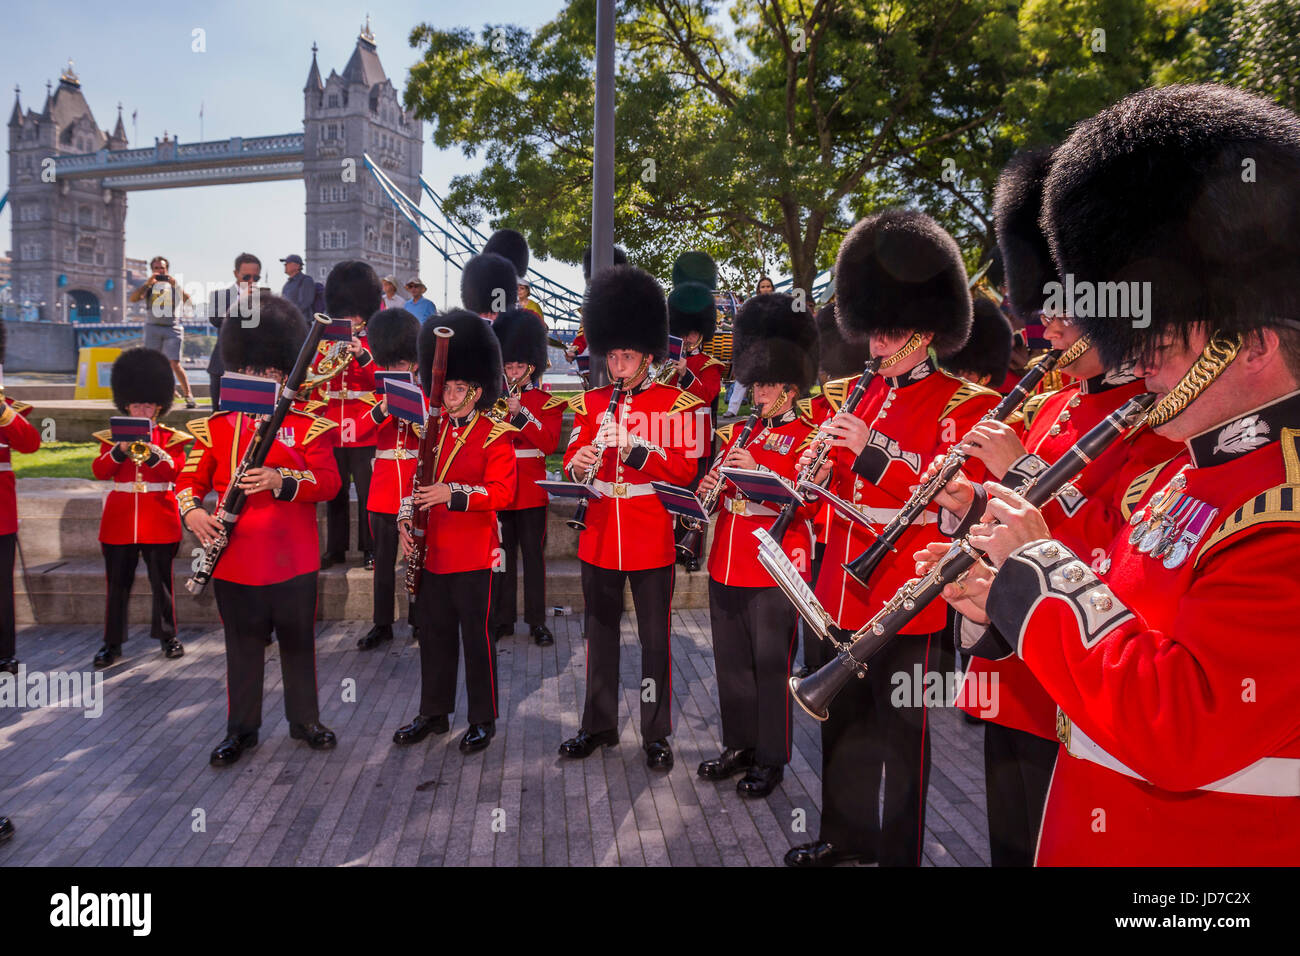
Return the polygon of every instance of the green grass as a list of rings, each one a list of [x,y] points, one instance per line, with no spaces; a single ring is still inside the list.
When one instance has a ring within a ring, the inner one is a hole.
[[[20,478],[29,477],[69,477],[92,478],[91,463],[98,454],[99,442],[54,442],[45,442],[35,453],[29,454],[12,453],[12,458],[15,476]]]

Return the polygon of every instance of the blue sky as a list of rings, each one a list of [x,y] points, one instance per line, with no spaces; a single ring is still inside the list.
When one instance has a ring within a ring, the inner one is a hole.
[[[445,27],[508,23],[535,29],[561,9],[562,0],[476,0],[472,2],[388,0],[381,4],[316,2],[310,4],[244,0],[200,3],[192,0],[161,4],[74,1],[56,4],[9,4],[5,10],[7,42],[0,78],[5,84],[4,119],[10,114],[14,84],[20,85],[23,108],[41,109],[47,80],[55,82],[70,56],[96,120],[111,131],[120,100],[131,145],[150,145],[165,132],[185,143],[200,140],[200,104],[203,108],[203,138],[208,140],[301,131],[303,89],[315,41],[322,74],[343,69],[367,12],[385,71],[400,91],[417,54],[406,42],[411,28],[422,21]],[[145,258],[165,253],[187,282],[228,280],[235,253],[246,250],[260,256],[274,289],[285,281],[278,258],[303,249],[304,186],[298,181],[135,192],[128,194],[127,256]],[[433,147],[426,123],[423,170],[427,182],[441,191],[455,174],[475,170],[479,161]],[[435,303],[444,303],[442,257],[422,243],[421,274]],[[560,263],[544,270],[572,287],[581,288],[581,270]],[[10,213],[0,213],[1,249],[11,246]],[[194,28],[205,30],[206,53],[191,50]],[[8,183],[8,154],[0,155],[0,183]],[[449,273],[453,306],[458,300],[458,274]],[[138,111],[138,138],[131,126],[132,110]]]

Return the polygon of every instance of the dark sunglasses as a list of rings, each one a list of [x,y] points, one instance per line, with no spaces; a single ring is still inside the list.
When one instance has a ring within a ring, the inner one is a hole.
[[[239,281],[258,281],[261,277],[259,272],[258,274],[254,274],[242,275],[239,276]]]

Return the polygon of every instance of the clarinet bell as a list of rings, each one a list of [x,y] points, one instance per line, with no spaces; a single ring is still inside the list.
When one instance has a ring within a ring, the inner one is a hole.
[[[878,537],[873,543],[856,558],[842,565],[847,574],[863,587],[868,587],[869,580],[885,555],[895,550],[890,543],[882,537]]]
[[[574,513],[573,517],[566,522],[568,526],[576,531],[582,532],[586,530],[585,517],[588,503],[588,499],[583,499],[579,503]]]

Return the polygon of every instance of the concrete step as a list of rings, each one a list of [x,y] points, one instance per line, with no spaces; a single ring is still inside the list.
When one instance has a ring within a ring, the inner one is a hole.
[[[78,558],[16,568],[15,585],[18,625],[82,624],[104,620],[105,582],[103,560]],[[321,572],[317,613],[318,620],[372,620],[374,575],[358,567],[337,567]],[[211,585],[199,598],[190,594],[183,585],[191,570],[190,560],[178,560],[174,566],[176,616],[179,626],[220,623]],[[548,560],[546,569],[547,605],[569,606],[580,616],[584,605],[581,588],[580,563],[574,558]],[[700,608],[708,606],[707,573],[686,574],[678,568],[673,600],[674,608]],[[129,613],[134,637],[147,637],[152,592],[143,566],[139,568],[130,599]],[[406,620],[402,565],[396,573],[397,619]],[[517,606],[522,614],[522,575],[518,582]],[[625,609],[632,610],[630,590],[625,590]]]

